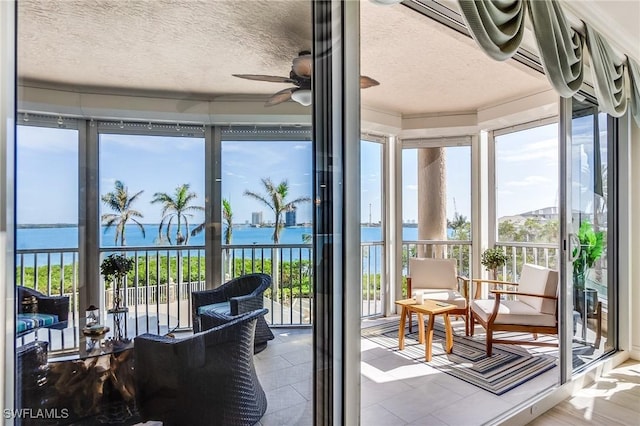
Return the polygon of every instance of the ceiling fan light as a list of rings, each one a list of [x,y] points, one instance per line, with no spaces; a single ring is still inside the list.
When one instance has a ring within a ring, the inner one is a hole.
[[[291,95],[291,99],[295,101],[304,106],[310,106],[312,102],[312,91],[307,89],[301,89],[294,91]]]

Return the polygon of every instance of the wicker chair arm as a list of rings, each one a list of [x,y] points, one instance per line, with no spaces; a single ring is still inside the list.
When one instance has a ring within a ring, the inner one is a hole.
[[[38,308],[39,312],[44,313],[48,313],[57,315],[60,322],[68,320],[69,309],[70,299],[68,296],[42,296],[38,298]]]
[[[234,297],[229,300],[231,313],[232,315],[236,315],[245,313],[249,312],[263,308],[264,304],[264,300],[262,294],[251,294],[247,295]]]
[[[177,363],[182,364],[186,367],[199,366],[204,363],[204,339],[200,336],[195,336],[183,339],[177,339],[165,336],[160,336],[146,333],[135,338],[134,348],[139,349],[145,352],[153,354],[153,356],[161,359],[172,360]],[[160,371],[156,374],[162,374]]]
[[[227,301],[224,291],[221,287],[212,290],[196,291],[192,292],[192,302],[193,310],[196,311],[199,307],[217,303],[221,303]]]
[[[255,324],[257,318],[266,314],[268,310],[264,309],[260,309],[252,312],[236,316],[231,320],[220,325],[199,333],[198,334],[204,337],[206,347],[214,346],[228,342],[237,340],[238,336],[238,330],[244,327],[250,326],[252,330],[250,334],[253,339]]]

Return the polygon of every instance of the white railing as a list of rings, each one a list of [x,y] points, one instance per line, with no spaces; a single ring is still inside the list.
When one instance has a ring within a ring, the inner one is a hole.
[[[498,242],[495,247],[502,248],[509,259],[501,271],[498,271],[498,279],[502,279],[508,281],[517,281],[520,272],[524,263],[533,264],[546,267],[557,270],[559,265],[559,244],[516,242]]]
[[[140,247],[104,248],[100,250],[102,257],[114,253],[123,253],[134,259],[134,269],[126,281],[121,296],[133,317],[157,317],[153,324],[184,328],[191,328],[191,292],[206,289],[205,276],[206,262],[204,246]],[[222,245],[222,261],[225,280],[247,273],[263,272],[273,276],[273,286],[265,295],[265,306],[270,310],[266,320],[273,326],[311,325],[313,306],[313,255],[311,244]],[[78,251],[74,249],[36,249],[16,251],[16,284],[38,289],[47,295],[70,295],[72,315],[77,315],[78,278]],[[361,288],[362,302],[361,315],[365,317],[382,315],[385,301],[384,267],[386,255],[383,242],[366,242],[361,244]],[[432,241],[417,240],[402,242],[403,276],[407,275],[408,259],[422,253],[439,253],[441,257],[457,259],[459,274],[469,276],[472,262],[471,242],[455,240]],[[514,271],[520,271],[524,261],[557,269],[559,246],[552,244],[522,243],[501,243],[495,244],[508,254],[509,260],[499,275],[506,280],[514,280]],[[108,282],[105,289],[105,307],[112,306],[113,290]],[[142,328],[140,332],[155,330]]]
[[[464,276],[470,276],[472,268],[472,245],[470,240],[416,240],[414,241],[403,241],[402,248],[402,266],[403,276],[406,276],[408,272],[408,259],[414,257],[431,257],[452,258],[457,260],[457,266],[458,274]]]

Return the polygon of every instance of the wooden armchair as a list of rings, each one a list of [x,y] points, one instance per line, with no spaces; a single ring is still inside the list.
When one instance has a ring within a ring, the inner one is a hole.
[[[536,265],[524,264],[519,283],[502,282],[495,280],[489,280],[490,284],[502,284],[518,287],[518,291],[489,289],[496,298],[492,299],[480,299],[472,301],[470,308],[471,319],[470,324],[470,331],[473,336],[476,321],[486,329],[486,342],[487,356],[492,356],[492,343],[511,344],[523,344],[541,346],[558,346],[557,343],[543,342],[537,342],[537,334],[558,334],[557,304],[558,280],[558,275],[557,271]],[[495,331],[529,332],[533,334],[534,341],[508,340],[500,340],[493,337]],[[512,295],[516,298],[512,300],[504,300],[505,295]],[[477,288],[475,294],[480,294]]]
[[[469,280],[456,274],[456,259],[413,258],[409,258],[409,275],[407,278],[407,293],[408,297],[413,297],[417,291],[422,291],[425,299],[437,300],[451,304],[456,305],[456,309],[449,312],[450,315],[459,315],[464,317],[465,323],[465,334],[469,335],[469,327],[468,292],[467,288]],[[411,313],[409,313],[409,327],[411,332]]]

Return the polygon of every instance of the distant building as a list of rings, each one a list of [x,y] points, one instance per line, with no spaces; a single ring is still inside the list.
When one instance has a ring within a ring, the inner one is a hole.
[[[297,208],[293,207],[292,208],[285,212],[285,227],[297,226],[296,225],[296,209]]]
[[[251,225],[254,226],[259,226],[263,224],[263,212],[259,211],[261,212],[252,212],[252,218]]]
[[[559,217],[558,208],[559,207],[553,206],[551,207],[547,207],[527,212],[521,213],[520,216],[527,217],[547,219],[556,219]]]

